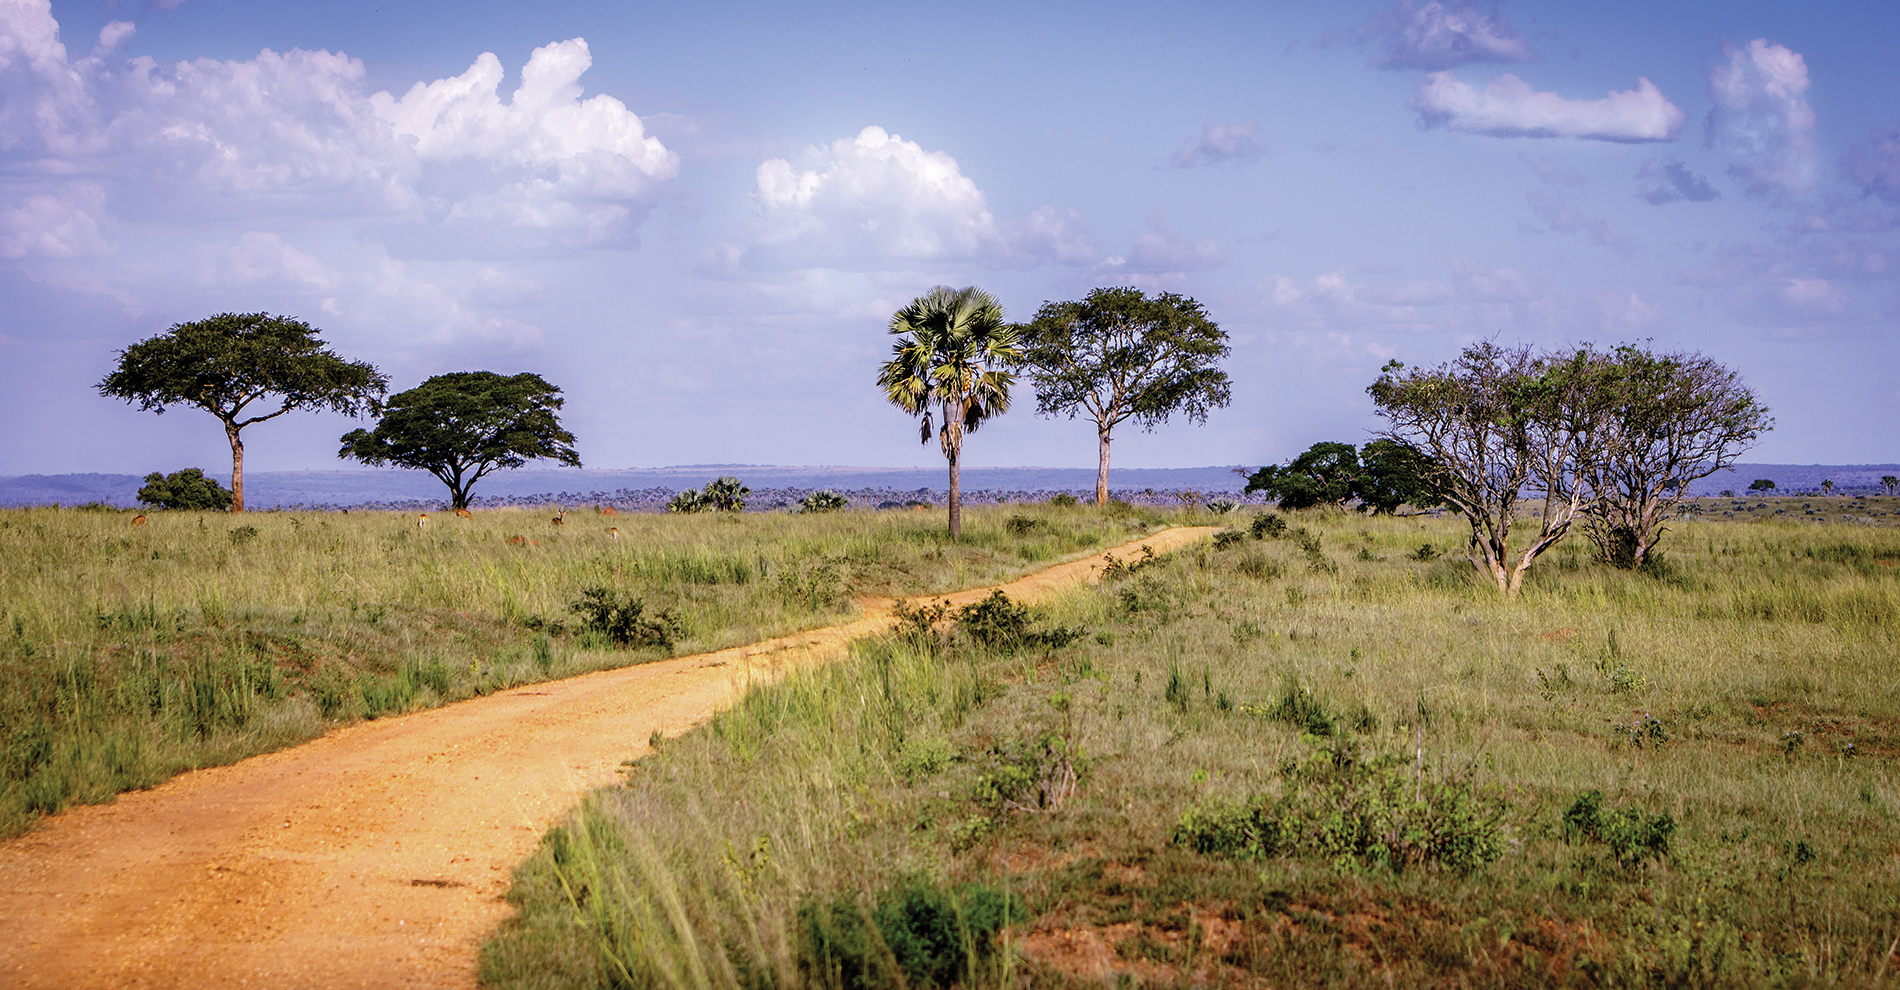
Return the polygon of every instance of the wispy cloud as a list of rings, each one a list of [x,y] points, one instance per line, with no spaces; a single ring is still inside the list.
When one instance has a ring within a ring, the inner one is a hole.
[[[1727,151],[1731,159],[1730,173],[1743,181],[1751,194],[1789,193],[1807,188],[1815,179],[1814,148],[1815,115],[1804,95],[1810,83],[1804,57],[1787,48],[1758,38],[1744,47],[1724,44],[1728,62],[1712,69],[1708,81],[1713,105],[1707,119],[1707,145]]]
[[[1890,203],[1900,203],[1900,128],[1893,131],[1873,129],[1866,143],[1851,145],[1842,162],[1842,170],[1848,180],[1860,188],[1864,195],[1877,197]]]
[[[1520,230],[1529,233],[1552,232],[1567,235],[1581,235],[1591,242],[1625,255],[1632,253],[1634,248],[1608,219],[1587,217],[1565,197],[1540,189],[1532,191],[1527,197],[1532,213],[1544,225],[1520,224]]]
[[[1720,198],[1720,193],[1705,178],[1694,173],[1679,159],[1646,159],[1637,173],[1639,188],[1638,197],[1654,206],[1679,201],[1704,202]]]
[[[1600,100],[1568,100],[1549,92],[1539,92],[1514,74],[1501,74],[1480,91],[1448,72],[1433,72],[1411,104],[1425,126],[1496,137],[1573,138],[1633,143],[1675,140],[1686,116],[1646,78],[1639,78],[1636,89],[1612,92]]]
[[[1382,69],[1440,71],[1474,63],[1508,63],[1534,60],[1537,56],[1498,11],[1496,4],[1481,5],[1471,0],[1432,0],[1417,6],[1410,0],[1400,0],[1356,33],[1358,40],[1382,43],[1383,47],[1373,59],[1373,64]]]
[[[1244,162],[1257,158],[1266,149],[1258,137],[1258,123],[1251,118],[1240,124],[1219,124],[1209,117],[1204,124],[1202,135],[1198,141],[1187,143],[1173,155],[1170,161],[1171,167],[1182,168]]]

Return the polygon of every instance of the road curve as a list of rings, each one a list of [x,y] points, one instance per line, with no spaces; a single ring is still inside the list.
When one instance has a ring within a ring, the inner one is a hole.
[[[33,832],[0,845],[0,988],[322,987],[326,988],[473,987],[480,940],[509,913],[503,896],[513,868],[584,791],[613,781],[623,760],[643,754],[654,729],[670,736],[703,721],[752,681],[840,655],[846,643],[889,627],[888,605],[872,604],[858,620],[747,646],[527,686],[415,714],[350,725],[298,747],[179,776],[151,790],[123,795],[113,804],[68,809]],[[1047,569],[1001,587],[1017,599],[1032,600],[1097,577],[1103,560],[1098,556]],[[1144,544],[1164,553],[1212,532],[1203,527],[1172,529],[1108,552],[1125,555]],[[982,587],[944,597],[963,605],[991,592]]]

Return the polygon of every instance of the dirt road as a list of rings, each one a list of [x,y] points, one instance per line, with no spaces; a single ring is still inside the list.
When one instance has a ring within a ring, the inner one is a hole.
[[[114,804],[73,809],[48,821],[43,829],[0,845],[0,987],[472,987],[479,942],[509,911],[502,899],[512,868],[532,851],[540,835],[589,788],[613,782],[622,760],[643,754],[655,728],[670,736],[701,722],[753,680],[840,655],[846,643],[889,626],[888,608],[875,603],[856,621],[743,647],[524,687],[424,712],[345,727],[303,746],[176,778],[152,790],[124,795]],[[1094,577],[1103,563],[1100,556],[1057,566],[1003,586],[1012,597],[1029,601]],[[1144,543],[1160,552],[1190,543],[1212,530],[1182,527],[1109,551],[1124,555]],[[988,594],[986,587],[947,596],[960,605]]]

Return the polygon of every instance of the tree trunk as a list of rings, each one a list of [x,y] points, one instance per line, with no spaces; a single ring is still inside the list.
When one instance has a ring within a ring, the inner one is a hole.
[[[947,452],[949,479],[948,525],[950,537],[954,540],[960,539],[961,532],[960,523],[960,449],[953,449]]]
[[[233,497],[231,513],[243,513],[245,509],[243,473],[243,447],[240,435],[240,427],[230,421],[226,421],[225,426],[229,443],[232,451],[233,465],[231,490]]]
[[[1099,463],[1096,487],[1096,505],[1106,506],[1108,498],[1108,481],[1110,462],[1110,436],[1111,428],[1103,427],[1098,429],[1099,451]]]

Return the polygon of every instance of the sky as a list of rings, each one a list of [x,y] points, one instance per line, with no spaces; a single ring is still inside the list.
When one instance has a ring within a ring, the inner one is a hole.
[[[1115,464],[1144,467],[1282,463],[1318,440],[1361,442],[1381,425],[1364,390],[1388,360],[1432,366],[1480,339],[1545,347],[1628,342],[1710,356],[1734,369],[1771,410],[1776,427],[1745,460],[1788,463],[1900,462],[1900,58],[1900,6],[1882,2],[1330,3],[521,3],[0,0],[0,474],[228,469],[229,451],[213,417],[183,406],[157,417],[94,391],[127,345],[213,313],[266,311],[308,320],[338,354],[376,364],[397,391],[449,370],[534,371],[564,389],[563,419],[589,468],[725,463],[930,466],[943,457],[874,386],[892,312],[936,285],[985,287],[1016,321],[1101,285],[1192,295],[1230,336],[1233,401],[1206,420],[1116,432]],[[966,466],[1093,466],[1092,424],[1037,417],[1032,389],[1020,383],[1014,409],[966,441]],[[246,430],[248,470],[334,469],[345,418],[300,412]]]

